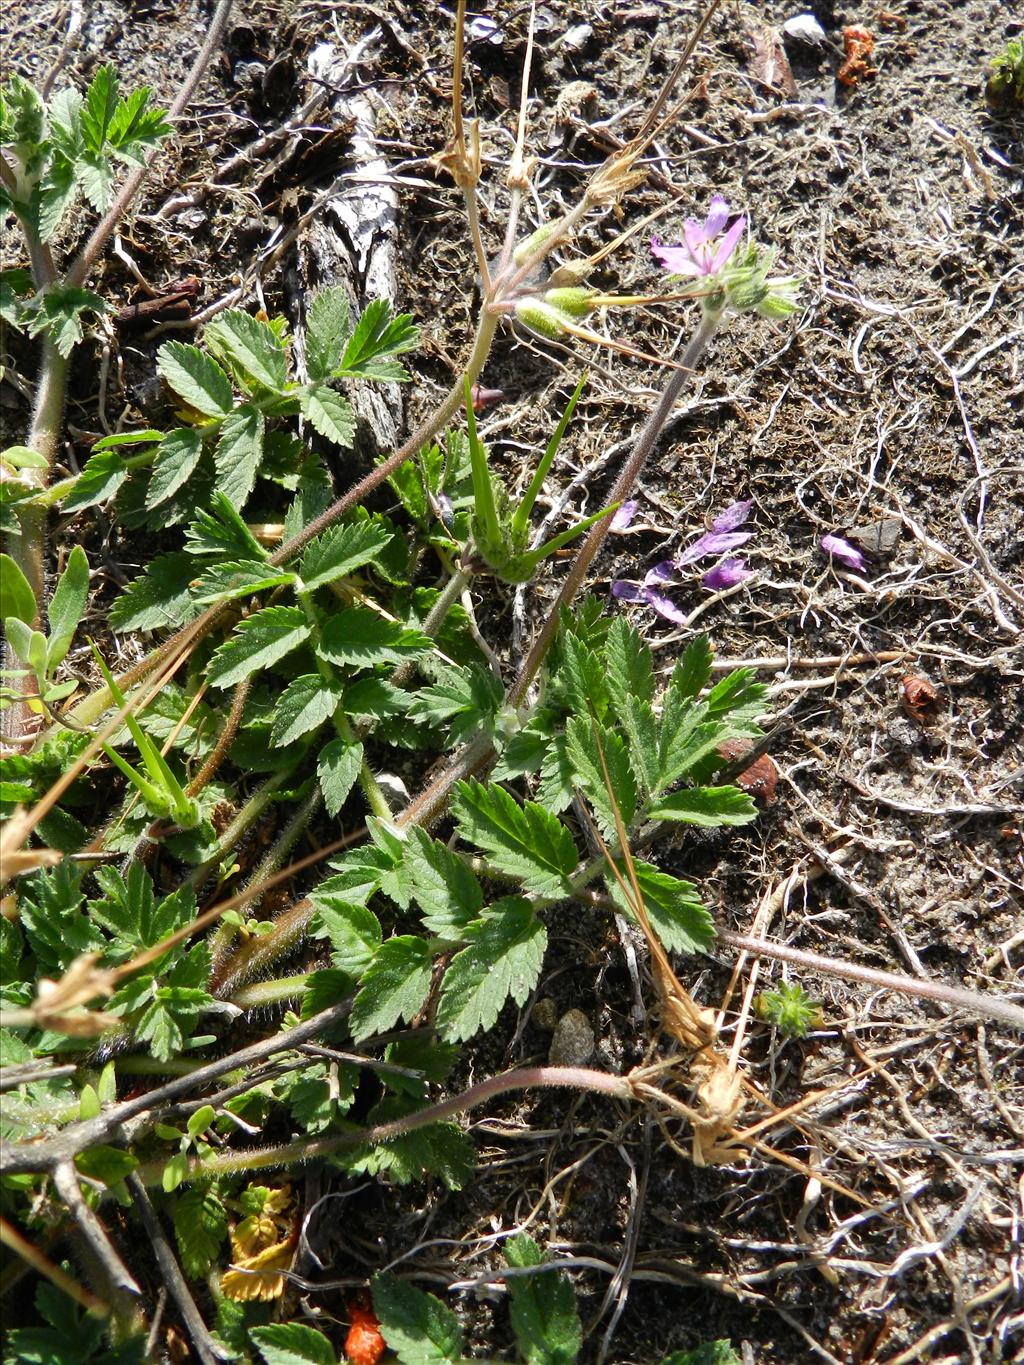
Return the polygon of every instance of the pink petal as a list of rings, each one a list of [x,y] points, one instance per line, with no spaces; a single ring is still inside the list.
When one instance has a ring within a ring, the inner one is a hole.
[[[726,262],[733,252],[739,239],[746,227],[746,215],[741,215],[731,226],[718,244],[711,266],[711,271],[716,271]]]
[[[684,549],[675,562],[680,567],[693,563],[712,554],[721,554],[729,550],[735,549],[749,541],[753,536],[754,532],[708,532]]]
[[[753,506],[753,498],[734,502],[712,521],[712,529],[716,532],[724,532],[734,530],[746,521]]]
[[[709,211],[704,226],[704,232],[708,238],[716,237],[726,225],[729,215],[729,207],[725,199],[720,195],[715,195],[710,202]]]
[[[866,561],[862,552],[843,538],[832,535],[826,535],[821,538],[820,547],[828,556],[841,564],[845,567],[858,572],[863,572],[866,568]]]
[[[628,529],[635,515],[638,504],[637,500],[631,499],[623,502],[614,514],[609,528],[611,532],[622,532]]]
[[[733,587],[752,575],[752,571],[746,569],[746,561],[739,558],[731,558],[724,560],[702,576],[702,585],[708,590],[717,591]]]
[[[673,274],[683,276],[696,276],[702,273],[700,267],[695,263],[686,247],[682,246],[662,246],[652,238],[651,245],[651,251],[662,267]]]
[[[676,624],[684,624],[688,616],[665,594],[650,588],[646,590],[646,598],[651,607],[660,615],[666,619]]]
[[[658,562],[647,571],[644,580],[645,587],[656,583],[674,582],[678,580],[678,575],[675,562],[670,559]]]
[[[704,270],[704,262],[707,256],[708,238],[702,227],[690,220],[686,220],[684,224],[684,241],[694,262]]]

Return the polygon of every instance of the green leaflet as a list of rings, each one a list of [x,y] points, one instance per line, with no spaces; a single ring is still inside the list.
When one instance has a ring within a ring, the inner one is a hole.
[[[571,833],[555,816],[533,801],[520,804],[501,787],[484,785],[473,780],[457,784],[451,807],[462,836],[479,847],[500,871],[520,879],[524,889],[540,896],[555,898],[570,893],[569,875],[576,866],[577,854]]]
[[[232,411],[233,395],[230,380],[222,368],[195,346],[172,341],[161,345],[157,359],[157,370],[172,390],[191,407],[206,417],[224,417]]]
[[[456,1043],[492,1027],[509,996],[519,1005],[524,1002],[539,978],[547,942],[547,931],[535,915],[530,902],[510,896],[491,906],[467,947],[453,958],[444,976],[438,1005],[437,1022],[442,1035]]]
[[[580,1349],[582,1338],[580,1319],[572,1286],[566,1276],[551,1270],[527,1276],[511,1276],[506,1281],[511,1302],[511,1318],[521,1356],[527,1365],[572,1365]],[[518,1268],[543,1265],[545,1258],[533,1239],[523,1233],[505,1242],[505,1255],[510,1266]]]
[[[462,1332],[455,1314],[436,1298],[391,1275],[379,1272],[373,1279],[373,1303],[385,1341],[397,1355],[402,1365],[456,1365],[462,1358]]]
[[[353,1039],[358,1041],[391,1028],[400,1020],[410,1021],[423,1004],[429,988],[432,961],[429,946],[422,940],[411,935],[400,935],[382,942],[371,964],[363,975],[360,989],[353,1003],[350,1020]]]
[[[266,607],[239,623],[233,636],[216,650],[211,660],[208,674],[211,684],[219,688],[229,687],[281,660],[309,638],[311,629],[300,607]]]

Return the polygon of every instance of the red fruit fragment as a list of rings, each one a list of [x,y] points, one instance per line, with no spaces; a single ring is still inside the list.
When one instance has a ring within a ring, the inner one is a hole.
[[[377,1365],[386,1348],[384,1340],[379,1329],[379,1322],[373,1309],[361,1298],[351,1298],[348,1303],[350,1326],[344,1345],[345,1358],[353,1365]]]

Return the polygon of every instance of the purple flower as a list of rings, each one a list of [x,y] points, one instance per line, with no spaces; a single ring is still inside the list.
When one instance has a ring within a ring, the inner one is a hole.
[[[623,532],[628,529],[635,515],[638,505],[637,500],[632,499],[623,502],[614,514],[609,528],[611,532]]]
[[[712,530],[692,542],[682,550],[676,561],[679,566],[693,563],[712,554],[721,554],[741,546],[752,538],[754,532],[739,532],[735,529],[746,520],[753,505],[753,500],[744,500],[732,504],[712,522]]]
[[[740,558],[729,558],[724,560],[703,575],[701,581],[704,588],[713,591],[717,591],[730,588],[740,583],[752,575],[752,571],[748,570],[746,566],[746,561]]]
[[[859,572],[866,571],[866,561],[863,553],[845,539],[834,535],[824,535],[820,541],[820,546],[823,552],[846,568]]]
[[[686,613],[676,605],[665,589],[682,585],[690,579],[684,571],[687,566],[710,555],[718,555],[746,543],[755,533],[735,530],[746,521],[753,506],[753,500],[742,500],[732,504],[711,521],[711,529],[687,545],[677,557],[656,562],[646,573],[642,582],[620,580],[613,582],[611,590],[613,596],[619,600],[646,604],[666,619],[676,624],[684,624],[688,618]],[[716,591],[732,587],[753,575],[742,558],[726,558],[704,574],[700,582],[706,590]]]
[[[715,246],[715,241],[726,226],[729,216],[728,204],[719,194],[712,198],[708,214],[703,226],[690,218],[684,222],[684,244],[672,246],[661,245],[652,237],[651,250],[661,266],[674,275],[696,278],[713,275],[725,264],[735,248],[746,226],[746,215],[740,215]]]

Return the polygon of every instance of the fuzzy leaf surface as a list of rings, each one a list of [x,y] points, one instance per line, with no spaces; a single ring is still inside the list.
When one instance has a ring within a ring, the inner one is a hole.
[[[193,345],[172,341],[161,345],[157,359],[158,372],[175,394],[203,416],[214,418],[227,416],[233,408],[233,395],[230,380],[222,368],[213,360]]]
[[[432,962],[429,947],[425,941],[410,935],[400,935],[382,942],[372,963],[362,977],[361,987],[353,1002],[350,1023],[353,1038],[358,1041],[391,1028],[400,1019],[409,1022],[423,1004],[429,988]]]
[[[265,420],[261,411],[249,404],[242,404],[224,419],[214,455],[218,491],[236,507],[242,508],[254,486],[262,457],[265,431]]]
[[[441,1033],[451,1042],[465,1041],[479,1031],[490,1030],[509,996],[518,1004],[523,1004],[539,977],[547,944],[547,932],[529,902],[515,897],[508,897],[492,905],[468,946],[454,957],[445,972],[438,1005],[437,1022]]]
[[[566,752],[576,782],[586,795],[593,810],[597,824],[606,839],[613,838],[616,832],[615,807],[627,829],[636,812],[636,785],[629,759],[626,743],[618,733],[591,721],[589,717],[572,716],[566,727]],[[611,790],[610,795],[605,778],[605,767]],[[600,761],[603,752],[604,767]]]
[[[554,898],[570,893],[569,875],[576,866],[577,854],[571,833],[557,818],[539,805],[528,801],[521,806],[508,792],[496,785],[487,786],[472,780],[457,783],[452,807],[461,835],[482,850],[498,870],[520,879],[525,890],[541,896]]]
[[[255,385],[276,393],[283,393],[287,380],[286,360],[283,346],[269,325],[240,310],[226,310],[207,324],[204,335],[207,346],[232,369],[237,379],[248,387]]]
[[[357,742],[352,743],[339,737],[331,740],[322,747],[318,760],[317,772],[327,811],[333,816],[338,814],[348,797],[358,778],[363,760],[363,745]]]
[[[404,658],[434,648],[433,640],[414,629],[407,629],[396,622],[388,621],[369,608],[357,606],[335,613],[324,622],[318,653],[321,658],[333,664],[369,667],[384,663],[398,663]]]
[[[457,1365],[462,1356],[462,1332],[456,1315],[435,1297],[394,1276],[382,1272],[375,1275],[372,1288],[374,1308],[386,1343],[397,1354],[402,1365]]]
[[[355,417],[351,404],[325,383],[312,385],[299,391],[298,398],[300,411],[318,433],[326,439],[345,449],[351,448],[355,430]]]
[[[343,289],[337,285],[320,290],[314,297],[307,314],[305,334],[307,370],[312,381],[326,380],[338,366],[349,332],[349,305]]]
[[[458,856],[420,827],[413,825],[408,828],[404,864],[410,890],[423,915],[423,923],[429,932],[452,943],[462,941],[467,926],[479,917],[483,904],[483,891],[475,875]]]
[[[290,1322],[269,1324],[250,1329],[250,1337],[258,1348],[266,1365],[336,1365],[337,1358],[328,1338],[315,1329],[300,1323]]]
[[[299,572],[306,590],[312,591],[371,563],[392,538],[390,533],[377,523],[367,521],[358,523],[333,527],[311,543],[303,554]]]
[[[653,802],[647,812],[648,818],[690,824],[710,828],[748,824],[757,817],[757,808],[749,796],[734,786],[718,787],[696,787],[678,791]]]
[[[339,683],[329,682],[317,674],[305,674],[292,681],[280,698],[275,709],[270,742],[276,747],[287,745],[320,726],[332,716],[342,697],[342,689]]]
[[[700,901],[693,883],[675,877],[642,860],[633,859],[634,871],[648,917],[662,945],[669,951],[692,954],[709,951],[714,939],[714,928],[710,914]],[[633,918],[631,899],[625,897],[616,877],[607,872],[605,879],[608,891],[614,901]],[[616,867],[628,887],[629,880],[624,860],[616,859]]]
[[[202,456],[203,446],[200,434],[191,428],[178,428],[167,435],[158,448],[154,462],[145,501],[146,508],[151,510],[173,496],[187,481],[196,468]]]
[[[268,668],[285,657],[309,638],[310,628],[301,607],[276,606],[264,608],[238,624],[233,636],[216,650],[211,658],[208,677],[212,685],[221,688],[232,686],[260,670]]]
[[[373,960],[382,942],[381,926],[375,915],[365,906],[345,900],[342,896],[323,892],[321,888],[310,896],[315,909],[312,932],[314,938],[328,940],[331,946],[333,966],[353,977],[360,977]]]
[[[553,1269],[533,1275],[509,1277],[506,1282],[511,1303],[510,1310],[512,1324],[522,1359],[529,1365],[573,1365],[581,1345],[581,1326],[573,1288],[568,1278]],[[545,1258],[533,1239],[523,1233],[506,1241],[504,1252],[510,1267],[521,1268],[542,1265]]]

